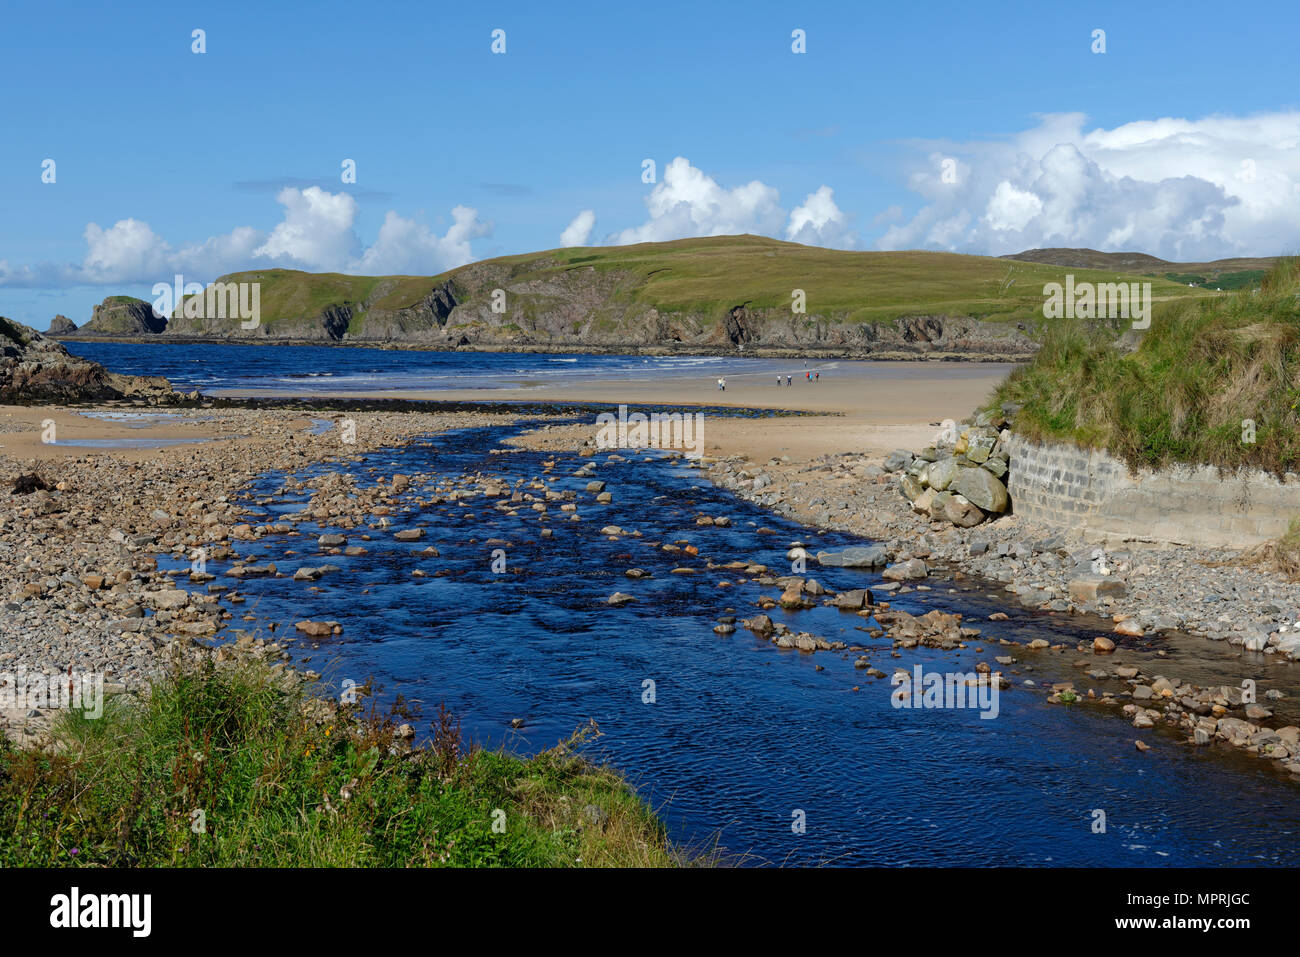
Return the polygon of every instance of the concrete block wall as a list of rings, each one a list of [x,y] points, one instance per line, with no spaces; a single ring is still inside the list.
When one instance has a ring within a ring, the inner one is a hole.
[[[1244,470],[1232,475],[1207,466],[1140,471],[1133,475],[1124,463],[1101,451],[1090,451],[1055,443],[1034,443],[1014,434],[1009,445],[1010,467],[1008,487],[1014,513],[1053,527],[1090,531],[1100,536],[1197,545],[1245,547],[1282,536],[1292,519],[1300,515],[1300,477],[1288,473],[1284,482],[1257,470]]]

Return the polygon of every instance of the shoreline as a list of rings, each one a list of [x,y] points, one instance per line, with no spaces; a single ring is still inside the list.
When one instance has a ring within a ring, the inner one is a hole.
[[[652,357],[687,356],[733,358],[839,359],[853,361],[966,363],[1022,363],[1032,358],[1033,351],[979,352],[939,352],[920,349],[913,351],[868,352],[846,349],[771,347],[757,346],[741,350],[732,345],[707,348],[685,345],[681,348],[628,344],[606,345],[586,343],[561,344],[545,343],[521,344],[474,344],[437,346],[417,341],[225,337],[221,338],[155,335],[151,336],[65,335],[45,335],[60,342],[111,343],[150,345],[315,346],[333,348],[367,348],[380,350],[447,353],[599,355],[622,355]]]
[[[84,416],[85,408],[7,407],[0,409],[0,460],[15,471],[46,470],[53,491],[10,497],[10,513],[0,527],[0,549],[11,558],[3,583],[11,613],[0,628],[0,667],[22,664],[25,628],[42,637],[44,661],[62,667],[112,664],[122,690],[138,684],[169,644],[157,627],[199,642],[230,621],[241,583],[207,598],[179,591],[154,556],[213,543],[211,558],[228,554],[228,542],[291,529],[284,521],[255,526],[240,516],[235,494],[264,472],[332,461],[340,465],[378,447],[405,445],[421,434],[479,425],[506,426],[519,420],[519,413],[322,411],[318,417],[292,409],[199,408],[162,413],[179,419],[147,430]],[[894,563],[920,560],[951,571],[953,577],[904,581],[892,595],[972,578],[995,592],[1001,578],[1018,606],[1058,614],[1110,614],[1115,627],[1127,620],[1142,621],[1142,641],[1163,641],[1170,624],[1143,607],[1151,589],[1203,575],[1241,579],[1240,568],[1203,566],[1200,555],[1176,547],[1134,550],[1118,566],[1134,593],[1080,609],[1065,597],[1071,563],[1051,559],[1088,546],[1082,539],[1031,527],[1015,516],[967,530],[933,526],[914,513],[878,460],[895,448],[928,443],[937,409],[962,407],[930,380],[912,379],[908,393],[868,409],[850,379],[829,386],[728,388],[728,399],[764,390],[771,406],[798,406],[811,415],[789,418],[715,418],[701,473],[720,486],[796,520],[814,535],[817,528],[840,529],[883,544]],[[693,405],[720,395],[706,384],[692,385],[664,404],[664,383],[654,386],[604,385],[587,394],[578,386],[557,390],[571,401],[647,400],[653,391],[662,404]],[[1205,691],[1177,674],[1198,676],[1198,648],[1176,642],[1145,657],[1149,664],[1127,680],[1167,678],[1154,665],[1173,675],[1175,690]],[[202,439],[201,465],[190,446],[104,450],[39,442],[39,426],[52,419],[65,441],[86,438]],[[595,434],[593,423],[560,423],[543,427],[537,448],[579,449]],[[98,623],[112,638],[80,660],[67,636],[78,624]],[[1279,664],[1292,701],[1300,701],[1295,669],[1261,655],[1243,661],[1263,678]],[[337,421],[345,415],[357,421],[357,445],[341,446],[337,431],[315,432],[312,418]],[[46,540],[43,572],[19,558],[35,526]],[[1086,654],[1085,665],[1104,666],[1112,659],[1086,648],[1055,645],[1048,652]],[[1269,587],[1284,589],[1300,610],[1300,588],[1250,572]],[[62,531],[64,562],[51,564],[49,537]],[[1145,709],[1132,714],[1136,727],[1149,727],[1163,716]],[[1254,598],[1226,602],[1215,612],[1246,612]],[[897,423],[899,405],[927,413],[913,422]],[[1120,645],[1126,661],[1139,650],[1120,636],[1098,630]],[[1135,708],[1126,695],[1103,691],[1100,700]],[[858,450],[846,453],[846,424],[857,430]],[[980,391],[988,384],[976,376],[957,390]],[[12,731],[27,727],[20,715],[4,715]],[[1092,682],[1103,689],[1118,675],[1107,672]],[[457,394],[437,393],[437,398],[461,402]]]

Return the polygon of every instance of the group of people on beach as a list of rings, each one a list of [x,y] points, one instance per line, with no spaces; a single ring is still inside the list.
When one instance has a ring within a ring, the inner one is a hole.
[[[819,381],[819,371],[814,370],[805,372],[806,381],[811,382]],[[726,387],[726,377],[719,377],[717,380],[717,386],[719,391],[725,391]],[[784,377],[784,385],[788,387],[792,385],[792,376],[787,373]],[[778,374],[777,379],[778,388],[782,385],[782,376]]]
[[[809,371],[805,373],[806,381],[810,382],[819,381],[819,371]],[[792,385],[792,376],[788,374],[785,377],[785,384],[787,387]],[[777,379],[778,388],[782,385],[782,376],[778,374]]]

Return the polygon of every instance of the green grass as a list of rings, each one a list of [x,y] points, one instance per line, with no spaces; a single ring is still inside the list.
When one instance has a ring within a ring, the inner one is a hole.
[[[431,277],[362,277],[275,269],[225,275],[223,282],[261,282],[262,321],[273,328],[277,321],[316,316],[329,305],[369,303],[370,312],[389,312],[415,305],[437,286],[451,281],[460,303],[487,305],[492,289],[510,286],[510,307],[529,316],[556,304],[556,283],[575,271],[584,278],[589,270],[605,283],[612,322],[653,308],[669,315],[688,315],[717,322],[735,305],[789,314],[793,289],[805,290],[808,314],[843,322],[873,322],[920,315],[968,316],[1006,322],[1041,320],[1044,283],[1063,281],[1068,272],[1079,281],[1104,282],[1136,278],[1128,273],[935,252],[860,252],[824,249],[749,235],[691,239],[624,246],[566,248],[481,261]],[[1153,277],[1153,297],[1159,301],[1210,295],[1208,291]]]
[[[1175,463],[1212,465],[1230,469],[1248,465],[1281,474],[1300,466],[1300,259],[1280,259],[1258,285],[1206,301],[1175,303],[1156,315],[1136,350],[1128,353],[1084,324],[1057,319],[1046,329],[1041,350],[1031,363],[1013,373],[998,389],[989,406],[1011,401],[1024,406],[1015,418],[1015,430],[1034,438],[1069,441],[1085,447],[1106,449],[1134,466],[1159,467]],[[1254,440],[1249,442],[1248,420],[1254,424]]]
[[[268,867],[533,866],[671,866],[688,862],[669,846],[661,823],[619,774],[578,757],[585,733],[529,759],[464,746],[457,723],[441,711],[430,746],[394,755],[396,719],[350,707],[325,718],[300,691],[284,691],[266,667],[253,661],[231,668],[208,665],[176,667],[144,699],[110,698],[103,717],[89,721],[74,711],[60,720],[55,746],[30,752],[0,745],[0,866],[264,866]]]

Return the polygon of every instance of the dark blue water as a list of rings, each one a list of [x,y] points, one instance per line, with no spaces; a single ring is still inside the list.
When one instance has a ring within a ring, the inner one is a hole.
[[[666,821],[675,839],[697,847],[715,842],[752,863],[939,865],[1247,865],[1300,863],[1298,791],[1252,758],[1184,746],[1156,731],[1140,732],[1153,750],[1138,754],[1134,729],[1122,717],[1045,704],[1041,690],[1003,691],[998,718],[984,721],[975,710],[897,710],[890,705],[890,684],[852,668],[856,653],[784,651],[742,629],[726,637],[712,633],[719,615],[755,615],[757,596],[780,591],[736,580],[743,572],[705,567],[740,560],[788,573],[785,552],[796,538],[824,549],[858,542],[849,535],[818,535],[714,488],[693,471],[660,458],[613,465],[603,453],[592,459],[557,454],[553,489],[574,488],[582,521],[570,521],[554,501],[544,522],[526,504],[510,517],[482,498],[393,514],[391,528],[352,528],[348,541],[370,549],[366,556],[319,556],[316,525],[300,523],[301,535],[239,544],[240,553],[276,562],[282,572],[330,561],[344,569],[309,585],[286,578],[228,582],[247,596],[230,626],[250,611],[285,635],[304,617],[342,622],[341,637],[294,645],[332,685],[374,677],[389,699],[398,692],[420,705],[427,720],[444,701],[478,742],[528,753],[548,747],[594,718],[603,733],[588,753],[622,768]],[[892,659],[887,641],[870,639],[863,617],[829,608],[770,614],[797,629],[867,647],[872,664],[889,674],[898,666],[962,672],[1005,651],[984,638],[1092,637],[1067,621],[1003,606],[979,592],[936,589],[899,597],[897,608],[961,610],[984,635],[959,652],[920,649]],[[543,475],[543,453],[488,454],[497,439],[486,430],[466,430],[369,456],[349,468],[366,485],[397,472],[455,477],[479,471],[514,481]],[[813,568],[812,575],[834,590],[879,584],[873,572]],[[573,469],[592,460],[615,499],[598,507]],[[272,521],[299,508],[305,496],[279,499],[258,522]],[[699,556],[665,553],[651,543],[684,541],[699,548]],[[274,493],[283,477],[268,474],[250,492],[250,501]],[[423,541],[398,543],[391,533],[417,524],[427,530]],[[615,610],[605,600],[616,590],[636,595],[636,603]],[[699,514],[730,516],[730,528],[697,526]],[[643,533],[611,540],[598,532],[610,523]],[[495,548],[505,549],[507,572],[491,571]],[[1106,812],[1106,833],[1092,833],[1096,809]],[[635,565],[654,577],[631,581],[623,572]],[[642,703],[646,680],[655,682],[655,703]],[[1006,608],[1012,620],[990,623],[986,615]],[[679,564],[697,568],[696,576],[670,574]],[[799,811],[807,821],[802,835],[790,826]],[[437,559],[415,554],[430,544],[442,553]],[[521,732],[508,727],[516,716],[527,720]]]
[[[269,389],[304,395],[352,391],[516,388],[542,385],[562,378],[570,381],[676,377],[711,379],[726,375],[760,375],[774,377],[777,369],[797,375],[799,361],[697,356],[610,356],[412,351],[353,347],[205,344],[151,344],[100,342],[66,342],[70,352],[101,363],[118,374],[163,375],[182,391]]]

